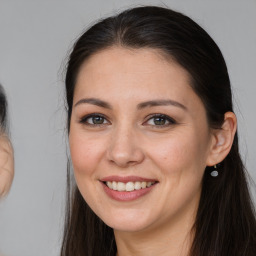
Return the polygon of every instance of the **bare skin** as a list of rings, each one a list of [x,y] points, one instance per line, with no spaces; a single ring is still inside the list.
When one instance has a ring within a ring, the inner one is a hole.
[[[7,135],[3,134],[1,135],[0,136],[0,197],[3,197],[7,195],[10,189],[13,180],[14,174],[14,166],[13,149],[10,141]]]
[[[69,136],[70,149],[76,182],[81,194],[92,209],[106,224],[113,228],[119,256],[187,256],[193,239],[192,228],[195,218],[201,193],[201,182],[206,166],[212,166],[222,161],[228,153],[231,147],[236,128],[236,119],[233,113],[226,113],[222,129],[214,130],[210,128],[207,121],[205,108],[201,100],[195,93],[189,83],[189,75],[184,69],[172,60],[168,61],[155,50],[149,49],[130,50],[119,47],[114,47],[95,54],[83,64],[79,72],[75,89]],[[136,197],[132,200],[122,200],[122,193],[114,191],[104,183],[104,179],[136,179],[148,179],[155,182],[147,194]]]

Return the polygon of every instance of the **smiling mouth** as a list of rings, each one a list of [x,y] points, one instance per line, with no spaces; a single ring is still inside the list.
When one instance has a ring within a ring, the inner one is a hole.
[[[125,183],[123,182],[111,181],[107,181],[103,183],[110,189],[115,191],[124,192],[130,192],[143,189],[148,188],[156,184],[158,182],[154,181],[148,181],[150,182],[144,181],[136,181],[134,182],[130,181]]]

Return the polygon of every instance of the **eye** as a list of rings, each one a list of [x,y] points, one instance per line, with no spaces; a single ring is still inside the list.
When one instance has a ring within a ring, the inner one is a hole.
[[[176,124],[175,120],[174,120],[170,117],[166,115],[160,114],[155,114],[149,118],[145,123],[148,125],[153,126],[159,126],[159,128],[169,126],[175,124]]]
[[[87,125],[94,126],[99,126],[104,125],[109,123],[107,119],[102,115],[100,114],[91,114],[89,115],[88,115],[84,117],[80,120],[80,123]]]

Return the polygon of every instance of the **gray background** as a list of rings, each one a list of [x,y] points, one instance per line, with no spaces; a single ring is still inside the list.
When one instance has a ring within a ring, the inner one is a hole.
[[[96,19],[103,17],[130,6],[141,4],[155,4],[166,5],[190,16],[207,30],[221,48],[228,66],[234,93],[235,102],[239,123],[241,150],[251,176],[256,180],[256,148],[255,144],[256,138],[255,128],[256,124],[256,102],[255,98],[256,90],[256,0],[218,0],[214,1],[200,0],[147,1],[103,0],[86,1],[78,0],[33,0],[29,1],[21,0],[0,0],[0,81],[6,89],[9,101],[11,121],[11,135],[15,151],[16,174],[12,189],[7,199],[0,203],[0,249],[6,256],[53,256],[58,255],[61,239],[61,233],[63,224],[65,192],[66,157],[65,113],[63,103],[63,78],[62,71],[68,51],[81,31]]]

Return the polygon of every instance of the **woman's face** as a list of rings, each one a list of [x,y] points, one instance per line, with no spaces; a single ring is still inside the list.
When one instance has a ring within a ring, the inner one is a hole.
[[[0,181],[0,197],[5,196],[8,192],[11,186],[14,174],[14,164],[13,153],[13,149],[10,142],[8,137],[0,132]]]
[[[78,188],[88,204],[97,215],[108,225],[117,230],[128,231],[134,231],[154,229],[162,225],[168,226],[192,217],[196,212],[200,196],[202,178],[210,153],[212,141],[212,134],[207,122],[205,109],[202,102],[189,85],[189,75],[183,68],[173,61],[167,61],[156,50],[148,49],[131,50],[118,47],[114,47],[95,54],[83,64],[78,75],[74,95],[74,102],[71,118],[69,140],[74,173]]]

